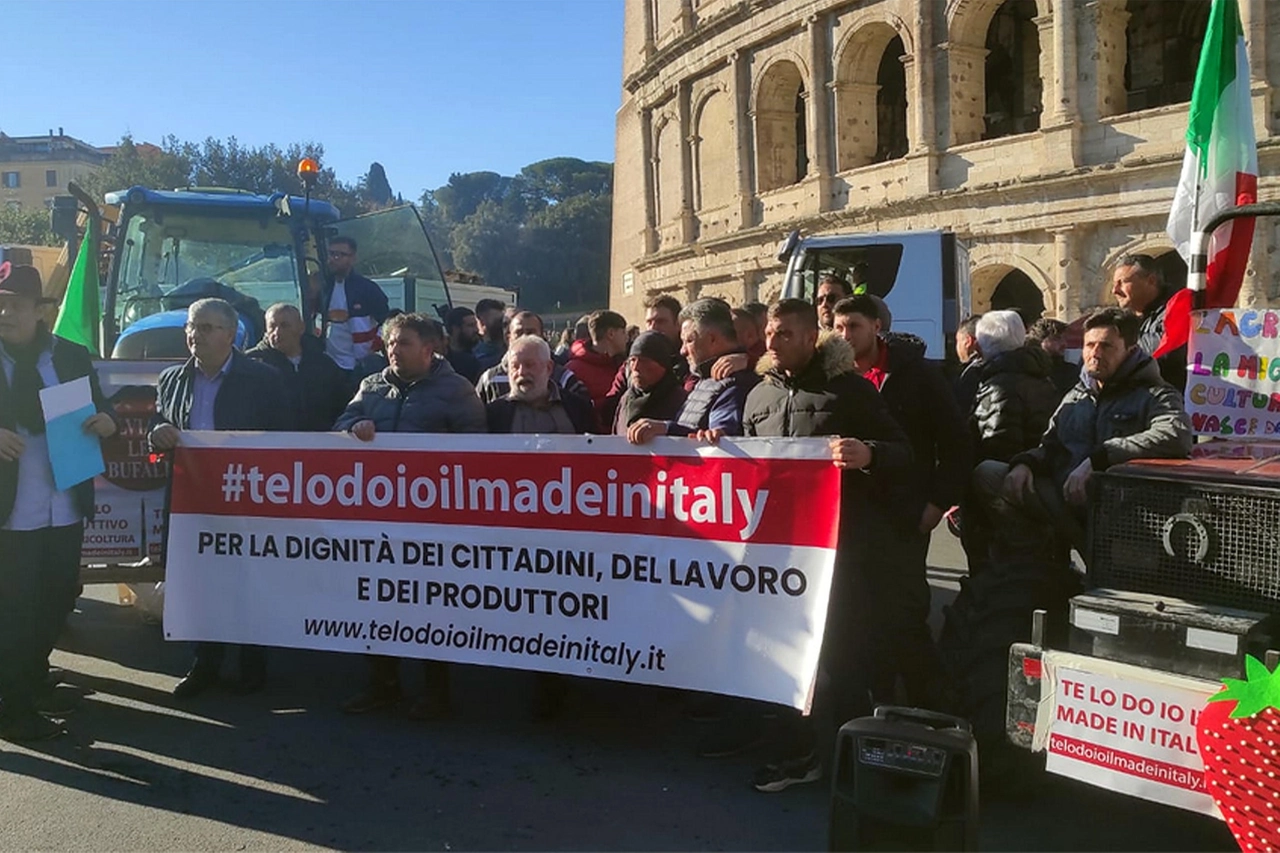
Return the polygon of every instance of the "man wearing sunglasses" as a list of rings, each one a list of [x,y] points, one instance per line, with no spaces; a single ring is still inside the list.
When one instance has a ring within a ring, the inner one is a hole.
[[[375,282],[355,272],[357,245],[353,238],[340,236],[330,239],[327,262],[333,285],[325,304],[323,318],[326,341],[326,352],[343,370],[352,371],[360,360],[382,346],[377,334],[389,311],[387,296]]]

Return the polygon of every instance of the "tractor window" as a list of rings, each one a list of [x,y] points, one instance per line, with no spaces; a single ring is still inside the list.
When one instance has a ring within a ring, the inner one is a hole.
[[[902,244],[879,244],[851,247],[813,248],[806,251],[803,260],[794,273],[801,280],[791,282],[787,290],[810,302],[814,301],[818,280],[831,273],[849,283],[856,293],[867,292],[883,298],[892,290],[896,281],[903,252]]]
[[[287,225],[272,218],[218,216],[166,210],[162,213],[140,212],[129,216],[122,248],[113,315],[121,334],[142,318],[170,311],[184,311],[196,299],[212,296],[227,299],[243,314],[249,334],[262,334],[261,313],[274,302],[299,303],[297,260],[292,234]]]

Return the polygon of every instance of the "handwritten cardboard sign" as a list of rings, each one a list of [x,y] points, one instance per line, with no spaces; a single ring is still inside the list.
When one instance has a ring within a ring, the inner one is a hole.
[[[1280,311],[1260,309],[1216,309],[1193,312],[1188,358],[1188,379],[1186,389],[1186,405],[1195,433],[1233,439],[1280,437]]]

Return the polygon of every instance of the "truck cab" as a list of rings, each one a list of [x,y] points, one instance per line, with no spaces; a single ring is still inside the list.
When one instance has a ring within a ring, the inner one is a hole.
[[[820,278],[831,273],[849,283],[856,292],[866,292],[884,299],[892,314],[892,331],[917,335],[927,344],[926,357],[940,361],[946,357],[960,321],[970,312],[969,253],[950,231],[893,232],[801,237],[798,231],[790,234],[779,250],[778,259],[788,264],[782,296],[813,302]]]

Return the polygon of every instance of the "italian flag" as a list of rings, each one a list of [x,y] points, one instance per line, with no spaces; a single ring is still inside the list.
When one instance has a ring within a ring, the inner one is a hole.
[[[1182,258],[1190,263],[1192,237],[1216,212],[1257,201],[1258,162],[1250,96],[1250,76],[1245,40],[1236,0],[1213,0],[1197,71],[1190,108],[1183,167],[1167,225],[1167,232]],[[1239,294],[1253,238],[1253,219],[1237,219],[1217,229],[1208,245],[1208,262],[1205,274],[1205,308],[1231,307]],[[1157,352],[1158,356],[1184,345],[1188,340],[1192,290],[1182,290],[1171,299],[1166,310],[1165,338]]]

